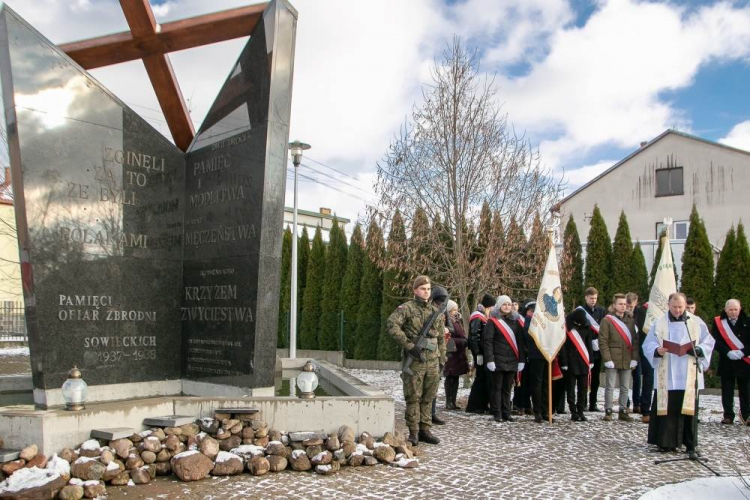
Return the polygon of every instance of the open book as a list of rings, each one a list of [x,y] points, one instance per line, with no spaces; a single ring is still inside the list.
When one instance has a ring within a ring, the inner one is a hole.
[[[692,351],[693,348],[692,343],[679,344],[665,339],[663,342],[663,347],[670,353],[680,357],[685,355]]]

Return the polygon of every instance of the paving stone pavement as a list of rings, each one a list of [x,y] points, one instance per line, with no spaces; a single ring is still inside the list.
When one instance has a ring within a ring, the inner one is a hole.
[[[568,415],[559,416],[553,424],[536,424],[531,417],[520,417],[514,423],[495,423],[489,417],[442,411],[443,391],[441,386],[439,397],[440,414],[446,418],[447,425],[433,429],[443,442],[438,446],[420,445],[424,451],[419,469],[405,470],[380,465],[373,467],[345,468],[338,474],[328,477],[307,473],[286,472],[257,478],[247,475],[208,479],[195,483],[183,483],[173,478],[161,478],[145,486],[108,488],[109,499],[256,499],[465,499],[469,498],[516,499],[636,499],[648,491],[662,485],[712,475],[709,471],[692,462],[654,465],[655,459],[685,456],[678,454],[660,454],[645,443],[647,426],[639,422],[601,422],[602,413],[586,413],[590,420],[583,423],[571,422]],[[750,474],[750,462],[742,449],[750,444],[750,427],[721,425],[720,399],[716,396],[703,396],[701,400],[700,449],[710,460],[709,464],[723,475]],[[403,396],[397,372],[348,370],[353,375],[388,392],[396,400],[397,428],[403,431]],[[469,389],[460,389],[458,402],[464,405]],[[603,392],[601,388],[599,401],[602,407]]]

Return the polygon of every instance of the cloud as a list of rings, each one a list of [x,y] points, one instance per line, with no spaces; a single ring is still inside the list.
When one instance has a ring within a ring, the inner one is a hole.
[[[718,142],[740,149],[747,151],[750,151],[750,119],[736,124],[730,131],[726,137],[721,138]]]
[[[680,109],[661,98],[661,92],[689,87],[701,66],[711,61],[747,58],[750,53],[750,7],[736,8],[726,2],[702,8],[688,14],[679,6],[624,0],[603,1],[583,27],[563,27],[551,36],[550,51],[546,58],[534,65],[528,74],[519,78],[504,76],[499,79],[501,95],[512,121],[532,137],[541,137],[541,158],[553,157],[547,163],[557,167],[564,166],[597,146],[606,145],[630,147],[655,136],[671,126],[690,131],[691,126]]]

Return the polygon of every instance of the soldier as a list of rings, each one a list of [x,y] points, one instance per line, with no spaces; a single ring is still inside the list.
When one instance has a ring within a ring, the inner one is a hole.
[[[413,376],[402,372],[403,389],[406,405],[405,418],[409,431],[408,440],[415,446],[421,441],[431,444],[437,444],[441,441],[431,433],[432,417],[431,407],[436,395],[440,380],[440,366],[444,364],[446,359],[446,349],[444,335],[444,314],[436,314],[437,308],[429,301],[432,291],[429,276],[418,276],[413,283],[414,299],[399,306],[389,317],[387,323],[388,332],[402,348],[402,360],[404,364],[409,356],[414,359],[410,367]],[[422,352],[416,345],[421,330],[428,318],[434,318],[427,334],[428,340],[427,346]],[[447,296],[446,292],[442,289],[442,296]],[[424,357],[424,362],[420,361],[420,355]],[[432,295],[438,297],[438,293]]]

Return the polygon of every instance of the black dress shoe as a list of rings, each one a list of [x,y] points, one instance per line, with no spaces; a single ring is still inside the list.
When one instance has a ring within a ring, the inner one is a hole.
[[[582,413],[579,413],[579,421],[586,421],[588,420],[586,416]]]
[[[493,420],[497,422],[502,422],[503,420],[502,416],[500,415],[493,415]]]
[[[516,419],[509,415],[502,417],[502,421],[509,422],[514,422]]]
[[[420,442],[424,442],[424,443],[436,445],[440,443],[440,439],[435,436],[428,430],[420,430],[418,434],[418,438]]]
[[[534,422],[537,423],[542,423],[543,421],[542,415],[540,414],[536,414],[534,418]]]
[[[571,416],[571,420],[574,421],[580,421],[581,419],[580,415],[576,413],[572,413]]]
[[[438,417],[437,415],[433,415],[432,418],[432,424],[437,425],[445,425],[445,421]]]

